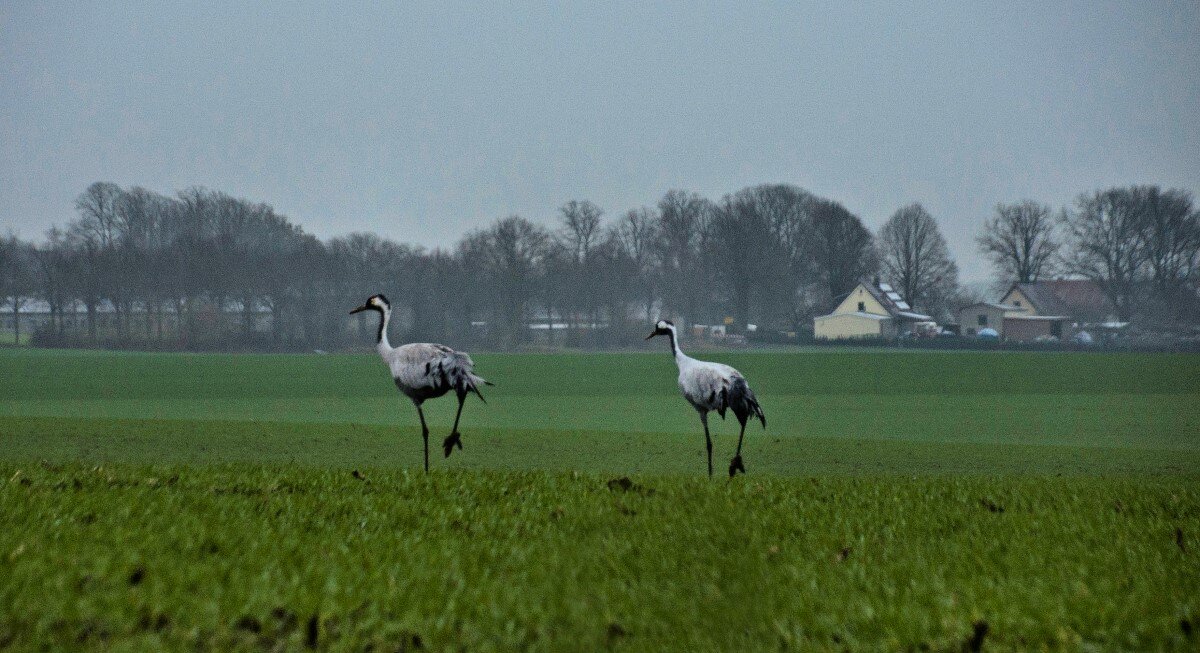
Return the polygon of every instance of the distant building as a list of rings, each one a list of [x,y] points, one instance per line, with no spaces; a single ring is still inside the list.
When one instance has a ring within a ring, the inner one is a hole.
[[[1114,307],[1099,285],[1091,280],[1050,280],[1031,283],[1014,283],[1001,299],[1000,304],[1015,307],[1021,311],[1006,314],[1002,328],[997,327],[1006,340],[1026,341],[1047,338],[1063,339],[1065,334],[1083,324],[1098,322],[1110,322],[1114,320]]]
[[[971,337],[978,335],[981,330],[990,328],[996,331],[999,337],[1004,337],[1005,318],[1009,316],[1020,316],[1027,310],[1015,305],[997,303],[981,302],[964,307],[958,311],[958,316],[960,335]]]
[[[1024,309],[1028,316],[1049,316],[1058,315],[1067,316],[1077,322],[1102,322],[1115,320],[1115,308],[1099,284],[1090,280],[1060,280],[1013,284],[1000,301],[1001,304],[1008,304]]]
[[[821,340],[858,339],[875,338],[891,339],[904,333],[913,332],[918,325],[933,321],[930,316],[915,312],[903,298],[888,284],[863,280],[841,301],[831,314],[814,318],[814,338]]]

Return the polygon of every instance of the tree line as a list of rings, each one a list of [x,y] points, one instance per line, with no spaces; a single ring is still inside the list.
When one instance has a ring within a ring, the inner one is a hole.
[[[473,346],[518,347],[535,341],[552,346],[619,346],[661,314],[683,325],[731,323],[735,332],[757,324],[759,334],[804,331],[862,278],[878,276],[894,285],[916,308],[944,321],[971,296],[959,287],[957,268],[933,217],[919,203],[899,208],[875,235],[842,204],[784,184],[751,186],[714,201],[688,191],[670,190],[656,204],[610,216],[590,201],[572,200],[559,207],[552,226],[511,215],[465,234],[454,247],[429,249],[361,232],[322,241],[267,205],[196,186],[169,196],[97,181],[76,198],[76,218],[33,244],[9,237],[0,241],[0,299],[14,313],[35,298],[47,303],[50,318],[34,334],[39,344],[199,349],[222,348],[283,349],[339,348],[371,337],[373,326],[345,314],[348,306],[377,291],[388,295],[397,311],[397,336],[407,340],[448,340]],[[1099,280],[1124,311],[1154,310],[1155,319],[1190,319],[1179,298],[1195,297],[1200,228],[1189,193],[1141,186],[1082,195],[1073,210],[1056,213],[1033,201],[1001,206],[983,226],[979,244],[1005,283],[1069,273]]]

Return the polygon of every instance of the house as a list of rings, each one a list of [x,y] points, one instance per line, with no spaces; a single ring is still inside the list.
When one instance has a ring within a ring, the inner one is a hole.
[[[1067,331],[1086,323],[1112,321],[1115,310],[1111,302],[1098,284],[1090,280],[1074,280],[1060,279],[1054,280],[1013,284],[1001,299],[1000,304],[1018,307],[1022,311],[1005,315],[1002,333],[1007,340],[1035,340],[1041,338],[1053,338],[1062,339]]]
[[[1075,322],[1100,322],[1115,320],[1115,308],[1099,284],[1090,280],[1074,280],[1060,279],[1054,280],[1013,284],[1000,301],[1001,304],[1008,304],[1024,309],[1027,316],[1048,316],[1057,315],[1066,316]]]
[[[838,305],[830,315],[814,317],[814,337],[819,340],[829,340],[875,338],[892,339],[903,333],[913,332],[919,324],[931,322],[930,316],[914,312],[907,302],[888,284],[876,281],[862,280]]]
[[[1026,309],[1015,305],[999,303],[980,302],[965,307],[959,310],[958,317],[960,328],[960,334],[969,337],[975,337],[982,329],[989,328],[995,330],[1000,337],[1004,337],[1005,318],[1009,316],[1018,316],[1024,314]]]

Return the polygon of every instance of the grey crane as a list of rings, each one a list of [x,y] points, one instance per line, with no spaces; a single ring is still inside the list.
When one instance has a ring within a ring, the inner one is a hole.
[[[712,455],[712,443],[708,423],[708,412],[715,410],[723,420],[727,410],[732,410],[741,425],[736,453],[729,466],[729,476],[733,477],[738,472],[746,473],[741,453],[746,424],[749,418],[757,417],[766,429],[765,414],[742,374],[730,366],[718,363],[697,360],[685,355],[678,345],[675,325],[669,320],[658,320],[654,330],[646,337],[647,341],[656,336],[667,336],[670,342],[671,352],[679,370],[678,383],[683,396],[698,412],[704,428],[708,458],[708,471],[710,478],[713,474]]]
[[[421,406],[426,400],[443,396],[453,389],[459,402],[451,433],[443,441],[444,457],[449,457],[456,445],[462,451],[461,435],[457,429],[467,395],[473,392],[486,403],[479,389],[480,385],[494,385],[473,373],[473,362],[468,354],[456,351],[444,345],[429,343],[412,343],[393,348],[389,343],[387,333],[392,310],[387,298],[381,294],[372,295],[363,305],[351,310],[350,315],[369,310],[379,312],[380,319],[377,336],[377,351],[388,367],[398,389],[413,402],[419,415],[424,443],[424,469],[429,471],[429,431]]]

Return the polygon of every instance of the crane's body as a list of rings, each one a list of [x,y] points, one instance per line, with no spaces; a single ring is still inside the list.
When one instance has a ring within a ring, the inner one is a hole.
[[[388,366],[397,388],[413,401],[419,402],[443,396],[452,390],[474,391],[478,394],[477,383],[488,383],[473,374],[473,362],[468,354],[456,351],[442,344],[426,343],[411,343],[385,351],[380,347],[380,354]]]
[[[716,410],[723,420],[727,411],[732,411],[739,421],[740,429],[737,452],[730,464],[729,474],[732,478],[737,472],[746,472],[740,453],[747,421],[752,417],[758,418],[765,430],[766,426],[765,414],[742,374],[732,367],[724,364],[694,359],[684,354],[678,345],[675,327],[670,321],[660,320],[647,339],[660,335],[668,336],[672,355],[679,369],[678,384],[683,396],[698,412],[704,428],[708,455],[708,472],[712,476],[712,444],[707,417],[709,412]]]
[[[393,348],[389,343],[387,333],[391,312],[390,305],[384,295],[374,295],[362,306],[354,309],[351,314],[371,309],[380,315],[376,349],[387,366],[398,389],[414,403],[420,419],[424,444],[424,468],[428,471],[428,430],[421,407],[424,401],[442,396],[453,390],[458,400],[458,407],[452,432],[443,442],[444,455],[449,457],[455,446],[462,450],[461,436],[458,426],[466,396],[473,391],[482,401],[479,385],[491,385],[488,381],[474,374],[474,363],[468,354],[456,351],[444,345],[432,343],[412,343]]]

